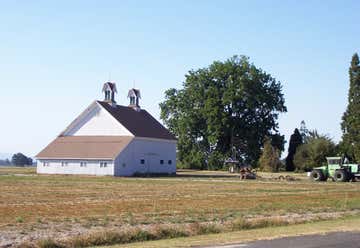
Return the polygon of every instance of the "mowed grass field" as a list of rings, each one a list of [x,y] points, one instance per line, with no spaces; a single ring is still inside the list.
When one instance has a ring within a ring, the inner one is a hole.
[[[45,175],[37,175],[34,168],[0,168],[0,234],[12,228],[18,230],[24,235],[39,228],[44,228],[45,223],[56,223],[59,233],[76,225],[84,228],[128,225],[175,224],[201,222],[215,222],[219,223],[234,220],[239,217],[254,218],[261,216],[289,216],[293,214],[302,215],[360,210],[360,183],[336,183],[332,182],[320,183],[310,182],[304,174],[291,174],[300,180],[294,181],[283,181],[275,180],[280,174],[260,174],[262,179],[243,181],[239,180],[235,175],[224,172],[179,171],[177,176],[173,177],[126,178],[83,176]]]

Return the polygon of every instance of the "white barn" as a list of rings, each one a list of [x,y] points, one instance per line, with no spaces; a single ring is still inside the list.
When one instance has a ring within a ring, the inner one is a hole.
[[[136,89],[129,90],[128,97],[130,101],[130,106],[121,106],[116,104],[115,99],[116,87],[115,83],[108,82],[104,84],[103,91],[105,95],[104,101],[95,101],[83,112],[53,141],[37,155],[37,173],[44,174],[74,174],[97,175],[129,176],[147,174],[176,174],[176,138],[163,126],[145,110],[139,107],[140,91]]]

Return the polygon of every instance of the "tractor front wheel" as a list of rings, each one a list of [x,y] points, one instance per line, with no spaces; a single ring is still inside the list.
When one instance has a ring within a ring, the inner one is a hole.
[[[322,171],[317,169],[316,169],[312,171],[310,175],[311,179],[314,181],[324,181],[325,177]]]
[[[349,181],[349,176],[347,172],[348,171],[342,170],[337,170],[334,175],[335,181],[340,182],[345,182]]]

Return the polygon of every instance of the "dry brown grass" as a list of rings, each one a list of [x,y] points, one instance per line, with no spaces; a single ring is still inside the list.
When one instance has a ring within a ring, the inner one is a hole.
[[[201,247],[208,247],[218,245],[232,245],[241,243],[243,244],[251,241],[268,239],[268,240],[285,237],[304,235],[325,234],[325,233],[350,231],[351,232],[360,232],[360,217],[353,218],[348,218],[333,220],[302,224],[293,225],[290,227],[286,226],[261,228],[216,234],[204,235],[182,238],[160,240],[158,241],[140,242],[122,245],[106,246],[108,248],[161,248],[176,247],[180,248]]]
[[[26,242],[19,245],[18,248],[65,248],[88,247],[101,246],[119,244],[125,244],[139,242],[179,238],[228,232],[239,231],[254,229],[270,228],[297,224],[302,223],[311,223],[311,220],[297,220],[293,221],[285,218],[273,217],[275,218],[249,219],[240,218],[234,221],[225,223],[204,223],[206,224],[194,223],[185,225],[156,225],[151,228],[132,228],[120,231],[101,231],[79,235],[61,240],[57,240],[49,238],[41,239],[36,242]],[[347,216],[341,219],[360,218],[356,215],[354,216]]]
[[[36,167],[24,167],[6,166],[1,166],[0,169],[0,175],[5,175],[24,174],[28,175],[29,174],[35,174],[36,172]]]
[[[360,209],[360,183],[313,183],[307,180],[292,182],[281,182],[268,180],[250,181],[240,181],[232,175],[226,173],[200,172],[184,171],[178,177],[166,178],[123,178],[80,176],[40,176],[35,174],[19,175],[12,174],[25,174],[18,171],[11,173],[8,168],[6,173],[1,173],[0,180],[0,187],[2,192],[0,196],[0,231],[13,227],[22,230],[35,230],[47,223],[58,223],[70,228],[76,224],[86,227],[96,227],[155,224],[164,223],[174,223],[181,224],[201,222],[222,222],[231,221],[241,217],[266,216],[274,216],[292,213],[298,213],[344,211]]]

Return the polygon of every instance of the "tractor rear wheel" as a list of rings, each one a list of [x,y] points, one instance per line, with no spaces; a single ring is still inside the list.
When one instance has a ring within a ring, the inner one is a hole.
[[[342,170],[339,170],[335,171],[334,177],[335,179],[335,181],[340,182],[345,182],[349,181],[349,175],[347,171],[340,169]]]
[[[325,177],[322,171],[317,169],[316,169],[312,171],[310,175],[311,179],[314,181],[324,181]]]

